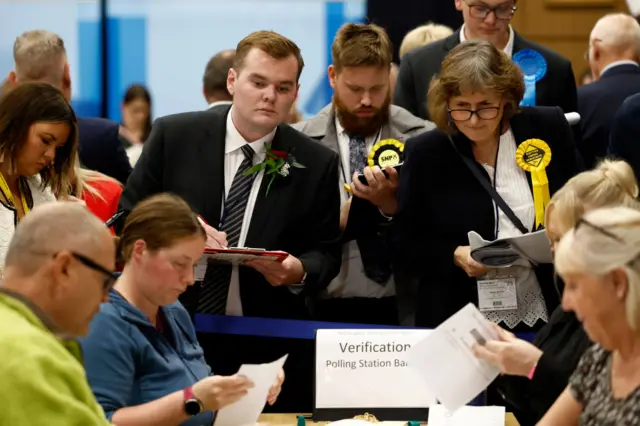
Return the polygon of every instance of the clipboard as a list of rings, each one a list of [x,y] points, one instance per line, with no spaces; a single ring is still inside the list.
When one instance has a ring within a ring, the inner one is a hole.
[[[289,255],[287,252],[281,251],[268,251],[264,249],[248,248],[233,248],[220,249],[214,248],[205,248],[202,256],[200,262],[206,263],[209,259],[210,260],[239,264],[248,260],[262,259],[263,260],[274,260],[280,262],[284,261]]]

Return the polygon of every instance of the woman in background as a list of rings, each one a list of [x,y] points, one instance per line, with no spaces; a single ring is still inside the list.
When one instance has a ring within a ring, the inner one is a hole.
[[[26,83],[6,91],[0,100],[0,269],[4,264],[4,259],[16,225],[34,206],[55,200],[54,193],[61,198],[69,197],[70,178],[77,156],[77,128],[76,117],[71,107],[59,90],[47,83]]]
[[[551,315],[548,323],[537,333],[533,344],[517,338],[512,334],[496,326],[499,338],[475,349],[478,357],[498,367],[504,375],[496,381],[503,397],[513,408],[514,413],[522,426],[532,426],[541,419],[565,388],[581,357],[592,343],[586,335],[580,322],[573,312],[565,312],[560,305]],[[552,197],[546,211],[546,231],[553,249],[564,235],[577,224],[585,212],[596,208],[622,206],[640,209],[640,204],[637,199],[639,191],[633,170],[624,161],[604,161],[596,169],[578,174]]]
[[[136,84],[130,86],[125,93],[123,100],[121,111],[122,117],[122,124],[120,130],[120,137],[130,159],[132,166],[134,166],[142,151],[142,146],[150,134],[152,123],[151,119],[152,103],[151,96],[148,90],[142,85]]]
[[[213,375],[204,358],[204,353],[197,340],[194,326],[188,313],[177,299],[194,281],[194,268],[201,256],[205,246],[206,235],[197,217],[185,202],[172,195],[160,194],[151,197],[137,205],[127,218],[119,243],[119,251],[125,263],[123,272],[110,294],[109,302],[102,305],[91,326],[89,335],[82,342],[87,377],[95,395],[110,421],[118,426],[211,425],[214,412],[242,398],[252,385],[248,379],[238,376],[223,377]],[[284,378],[283,373],[270,392],[268,402],[274,404]]]
[[[640,423],[640,211],[626,207],[617,207],[594,210],[588,213],[559,242],[556,253],[555,264],[559,274],[566,283],[561,303],[564,309],[575,313],[589,337],[595,344],[583,355],[565,390],[538,424],[542,426],[634,426]]]

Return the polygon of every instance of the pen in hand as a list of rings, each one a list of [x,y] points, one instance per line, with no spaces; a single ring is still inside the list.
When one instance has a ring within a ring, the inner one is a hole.
[[[219,231],[212,227],[199,215],[197,217],[200,223],[205,230],[207,237],[207,247],[212,248],[218,248],[227,249],[226,233]],[[216,242],[217,247],[212,244],[209,240],[210,239]]]

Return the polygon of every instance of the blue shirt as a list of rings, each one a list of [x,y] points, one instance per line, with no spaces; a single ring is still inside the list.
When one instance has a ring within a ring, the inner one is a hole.
[[[103,408],[109,421],[118,409],[150,402],[185,388],[210,375],[211,371],[205,360],[203,351],[196,339],[195,330],[187,311],[179,302],[160,308],[164,318],[164,334],[158,331],[141,311],[127,302],[120,294],[112,290],[108,303],[102,304],[100,312],[92,322],[89,335],[81,341],[87,378],[97,400]],[[209,411],[192,418],[181,425],[188,426],[212,425],[213,413]]]

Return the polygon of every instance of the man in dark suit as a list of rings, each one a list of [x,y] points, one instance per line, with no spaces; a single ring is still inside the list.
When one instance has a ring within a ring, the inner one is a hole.
[[[578,89],[578,111],[581,117],[582,140],[578,147],[587,168],[594,168],[598,160],[606,156],[613,119],[623,101],[628,97],[640,91],[640,68],[637,61],[640,50],[640,26],[633,16],[625,14],[610,14],[600,19],[593,28],[590,37],[588,57],[591,69],[596,81]]]
[[[65,46],[63,40],[57,35],[49,31],[36,30],[25,32],[16,39],[14,46],[14,63],[15,69],[10,72],[8,79],[12,86],[23,82],[36,81],[45,82],[53,85],[62,91],[68,102],[71,98],[71,81]],[[125,183],[131,171],[131,165],[124,149],[119,139],[119,127],[117,123],[103,119],[78,117],[79,151],[80,162],[86,168],[98,171]]]
[[[395,192],[398,179],[397,170],[387,166],[388,180],[379,167],[366,167],[367,156],[378,142],[391,139],[403,142],[413,136],[435,127],[432,123],[416,117],[402,108],[390,104],[389,78],[392,56],[391,43],[384,29],[372,24],[346,24],[337,32],[332,48],[332,62],[328,71],[330,83],[334,91],[332,104],[328,105],[316,116],[305,122],[297,123],[294,127],[337,153],[341,157],[340,186],[342,206],[341,226],[345,231],[343,235],[343,259],[341,271],[318,302],[316,311],[318,319],[328,321],[395,325],[406,318],[405,310],[396,305],[404,291],[404,282],[398,282],[401,270],[393,268],[392,255],[387,246],[387,235],[390,222],[381,212],[391,215],[395,212]],[[369,185],[362,184],[355,175],[363,172]],[[343,184],[349,184],[354,198],[344,189]],[[404,315],[399,319],[399,310]]]
[[[310,318],[308,307],[318,291],[326,287],[337,274],[341,263],[339,218],[340,196],[338,191],[339,161],[337,154],[283,123],[297,95],[303,60],[295,43],[278,34],[268,31],[258,31],[246,37],[238,44],[233,68],[229,70],[227,86],[234,99],[233,105],[165,117],[157,120],[140,158],[124,190],[120,203],[122,209],[131,210],[137,202],[155,193],[166,191],[180,195],[210,226],[206,226],[210,246],[251,247],[286,251],[290,255],[282,262],[268,260],[252,261],[245,267],[209,264],[201,286],[193,286],[181,300],[190,311],[206,314],[298,319]],[[269,362],[289,352],[289,358],[286,366],[288,381],[278,402],[280,409],[288,404],[300,408],[300,398],[311,401],[311,392],[313,352],[302,342],[292,340],[200,333],[199,338],[209,363],[217,374],[234,374],[241,363]],[[253,173],[266,158],[271,165],[266,170]],[[276,163],[282,167],[273,172]]]
[[[525,73],[533,73],[537,70],[535,89],[535,105],[546,106],[559,106],[567,113],[577,111],[576,85],[570,62],[550,49],[524,39],[511,28],[509,22],[516,10],[516,0],[455,0],[456,8],[463,13],[464,25],[452,35],[444,39],[411,51],[402,58],[393,103],[406,109],[415,115],[429,119],[426,104],[426,97],[432,77],[440,71],[442,62],[449,51],[463,41],[474,39],[483,39],[489,41],[497,48],[503,50],[517,62],[521,61]],[[533,95],[532,90],[528,92]]]
[[[610,156],[623,160],[629,163],[633,169],[638,180],[640,177],[640,93],[628,97],[622,104],[613,121],[610,138],[609,151]]]

